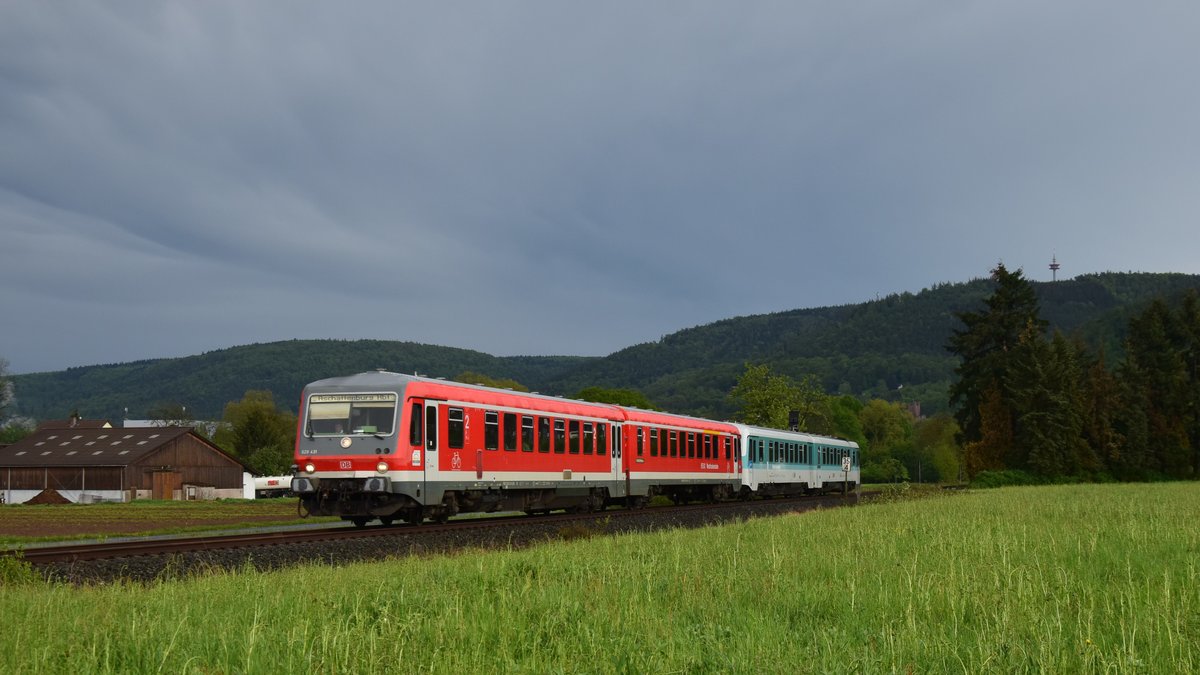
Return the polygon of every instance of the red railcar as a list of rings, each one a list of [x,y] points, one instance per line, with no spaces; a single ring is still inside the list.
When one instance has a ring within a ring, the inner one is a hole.
[[[635,505],[659,494],[667,496],[678,503],[697,499],[718,500],[734,496],[740,484],[739,437],[737,428],[733,424],[632,408],[622,408],[624,415],[623,435],[624,459],[628,477],[627,491]]]
[[[641,505],[658,493],[679,501],[728,497],[740,482],[736,427],[726,423],[378,371],[314,382],[302,394],[296,450],[297,471],[291,486],[311,514],[342,516],[361,525],[376,517],[386,523],[396,520],[444,519],[459,512],[514,510],[533,512],[566,509],[596,510],[613,503]]]

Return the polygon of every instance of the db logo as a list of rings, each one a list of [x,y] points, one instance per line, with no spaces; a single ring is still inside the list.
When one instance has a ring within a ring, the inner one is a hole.
[[[341,460],[338,467],[342,470],[352,470],[352,462],[349,460]]]

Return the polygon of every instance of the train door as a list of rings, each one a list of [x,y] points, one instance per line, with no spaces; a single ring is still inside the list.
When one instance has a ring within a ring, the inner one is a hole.
[[[615,423],[610,425],[611,433],[609,444],[610,449],[611,475],[614,488],[611,497],[623,497],[628,494],[628,486],[629,477],[628,468],[625,463],[622,445],[622,426]]]
[[[439,406],[437,402],[425,400],[424,405],[424,421],[423,436],[425,457],[424,472],[426,487],[424,493],[428,496],[431,485],[440,482],[440,461],[439,415]]]

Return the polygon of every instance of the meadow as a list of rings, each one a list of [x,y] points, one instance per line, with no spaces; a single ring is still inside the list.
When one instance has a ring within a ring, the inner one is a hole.
[[[0,661],[8,672],[188,672],[201,673],[354,672],[699,673],[1052,672],[1175,673],[1200,671],[1200,483],[1003,488],[766,518],[724,527],[581,539],[524,550],[477,552],[341,566],[317,565],[270,573],[249,570],[136,586],[71,587],[45,584],[9,568],[0,591]]]

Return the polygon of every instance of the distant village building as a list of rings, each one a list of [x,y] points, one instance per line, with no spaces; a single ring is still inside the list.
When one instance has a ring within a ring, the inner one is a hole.
[[[253,497],[253,483],[240,462],[188,427],[158,427],[115,429],[107,421],[75,420],[42,422],[30,436],[0,449],[0,494],[6,503],[23,503],[51,490],[71,502],[126,501],[137,499],[205,499]]]

